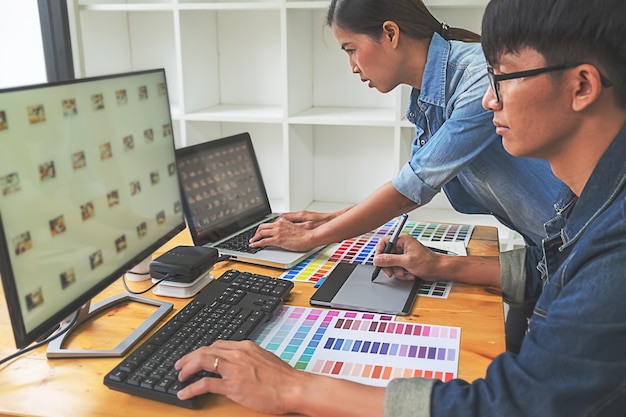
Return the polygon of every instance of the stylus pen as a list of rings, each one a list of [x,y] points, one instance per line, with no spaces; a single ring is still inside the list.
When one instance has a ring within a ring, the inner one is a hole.
[[[408,218],[408,214],[404,213],[401,217],[401,219],[398,225],[391,238],[386,245],[382,253],[385,254],[390,253],[393,247],[394,247],[399,235],[401,232]],[[380,272],[381,268],[377,266],[374,270],[371,277],[372,283],[376,278]]]
[[[454,252],[443,249],[427,246],[425,247],[432,251],[438,253],[440,253],[448,255],[457,256],[458,254]]]

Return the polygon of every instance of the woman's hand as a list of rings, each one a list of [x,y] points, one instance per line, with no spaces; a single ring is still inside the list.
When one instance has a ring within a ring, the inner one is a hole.
[[[250,240],[250,248],[270,246],[279,247],[287,250],[303,252],[318,246],[314,240],[313,231],[280,217],[276,221],[259,225],[254,236]]]

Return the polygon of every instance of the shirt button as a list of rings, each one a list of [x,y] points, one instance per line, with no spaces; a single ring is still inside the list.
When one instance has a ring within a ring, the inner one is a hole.
[[[420,139],[420,145],[422,145],[422,146],[426,144],[426,140],[422,139],[421,141]]]
[[[410,112],[409,115],[411,117],[415,117],[415,113],[414,112]]]

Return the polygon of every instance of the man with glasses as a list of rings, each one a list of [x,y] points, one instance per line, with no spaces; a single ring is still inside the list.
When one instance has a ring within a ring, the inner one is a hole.
[[[184,399],[203,392],[218,392],[251,408],[270,413],[295,412],[313,416],[612,416],[626,415],[626,159],[626,11],[625,0],[491,0],[483,18],[482,44],[490,69],[491,86],[484,95],[483,106],[493,112],[493,122],[506,150],[515,156],[545,159],[565,186],[555,206],[555,217],[544,225],[547,235],[540,250],[523,249],[501,259],[503,292],[514,301],[539,297],[519,354],[504,352],[493,360],[484,378],[469,382],[459,380],[443,381],[421,378],[393,379],[386,388],[366,386],[343,380],[294,370],[275,356],[251,342],[218,342],[182,358],[176,366],[183,381],[201,369],[210,371],[219,358],[221,378],[204,378],[178,393]],[[409,235],[401,235],[392,254],[377,254],[375,264],[403,279],[427,274],[429,269],[460,257],[431,254]],[[469,281],[481,282],[480,264],[474,264],[475,271],[468,271]],[[377,248],[380,253],[387,240],[382,240]]]
[[[489,66],[490,87],[483,99],[483,106],[493,112],[493,122],[506,150],[514,156],[540,158],[548,161],[555,175],[566,184],[555,206],[555,217],[545,224],[547,236],[541,249],[526,248],[501,257],[501,286],[506,297],[515,303],[534,297],[538,298],[519,355],[507,353],[497,357],[490,366],[485,379],[472,382],[430,383],[412,379],[391,381],[385,399],[387,415],[406,416],[423,414],[410,412],[418,404],[430,403],[428,415],[481,416],[626,416],[626,260],[626,45],[623,41],[626,31],[626,3],[622,0],[491,0],[484,15],[481,41]],[[406,235],[395,245],[400,255],[378,255],[374,264],[393,267],[386,270],[402,277],[422,276],[425,266],[414,267],[422,252],[421,245]],[[403,401],[408,390],[413,392],[415,402]]]

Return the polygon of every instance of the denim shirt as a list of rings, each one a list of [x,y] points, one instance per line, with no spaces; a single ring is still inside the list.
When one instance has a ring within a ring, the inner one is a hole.
[[[404,398],[396,394],[413,390],[409,403],[416,395],[431,403],[427,414],[401,410],[395,416],[550,416],[626,416],[626,131],[624,127],[601,158],[578,199],[567,189],[556,205],[557,215],[545,225],[548,236],[543,245],[543,257],[540,267],[527,271],[529,280],[540,274],[543,287],[529,324],[529,331],[522,344],[519,356],[508,352],[497,356],[487,370],[486,378],[477,380],[470,384],[456,379],[447,383],[419,380],[400,380],[387,388],[386,404],[404,404]]]
[[[392,181],[397,191],[418,204],[425,205],[443,188],[452,206],[459,212],[471,214],[491,214],[507,226],[523,235],[529,244],[539,246],[544,235],[543,224],[552,217],[556,194],[562,184],[553,174],[545,161],[513,157],[504,150],[500,136],[496,135],[491,112],[482,108],[482,98],[489,85],[485,60],[480,44],[444,40],[439,34],[434,34],[429,48],[421,90],[412,89],[407,115],[408,120],[415,124],[416,137],[412,144],[411,158]]]

